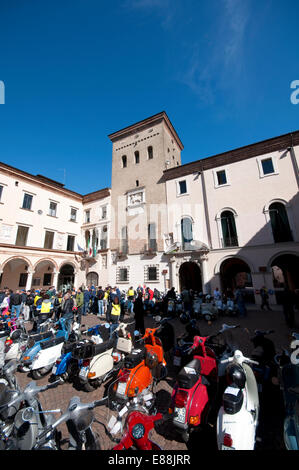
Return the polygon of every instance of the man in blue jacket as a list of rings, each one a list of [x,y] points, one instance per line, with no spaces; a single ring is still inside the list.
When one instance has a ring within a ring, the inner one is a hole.
[[[84,301],[82,309],[82,315],[85,316],[86,316],[89,311],[89,306],[90,300],[91,298],[90,293],[86,288],[84,291]]]

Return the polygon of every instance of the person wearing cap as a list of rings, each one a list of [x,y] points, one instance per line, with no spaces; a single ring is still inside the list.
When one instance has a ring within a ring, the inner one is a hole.
[[[144,312],[143,293],[139,292],[137,297],[134,303],[135,324],[135,330],[138,330],[143,336],[145,333],[144,318],[145,310]]]

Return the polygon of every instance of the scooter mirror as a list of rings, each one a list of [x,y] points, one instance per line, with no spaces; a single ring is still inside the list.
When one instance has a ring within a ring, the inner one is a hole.
[[[34,413],[34,409],[31,407],[27,407],[29,408],[25,408],[22,413],[22,420],[25,421],[29,421],[31,420]]]

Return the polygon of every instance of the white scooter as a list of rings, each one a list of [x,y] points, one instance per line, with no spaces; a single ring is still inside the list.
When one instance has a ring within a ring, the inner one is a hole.
[[[43,377],[52,370],[53,366],[61,355],[64,342],[68,339],[73,335],[73,341],[79,340],[80,324],[75,321],[74,320],[70,334],[68,335],[66,328],[64,324],[61,330],[61,334],[40,343],[40,350],[35,356],[30,366],[31,373],[34,379],[37,380]]]
[[[85,391],[89,392],[94,390],[98,386],[107,380],[115,372],[120,368],[125,354],[131,353],[133,345],[131,335],[127,331],[127,327],[134,322],[130,323],[131,324],[120,323],[113,333],[113,337],[108,342],[97,344],[92,344],[90,341],[86,343],[86,348],[83,347],[73,352],[73,357],[79,360],[79,380]],[[117,334],[118,336],[116,341]]]
[[[254,450],[256,439],[256,431],[258,423],[259,411],[259,399],[257,383],[253,372],[251,368],[247,363],[258,364],[257,362],[243,356],[242,351],[236,350],[234,356],[221,362],[223,363],[231,363],[227,368],[227,377],[230,384],[226,389],[223,396],[223,404],[219,411],[217,421],[217,442],[219,450]]]

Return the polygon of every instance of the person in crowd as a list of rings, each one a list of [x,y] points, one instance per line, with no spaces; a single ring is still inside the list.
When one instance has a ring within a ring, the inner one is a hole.
[[[121,308],[119,298],[117,295],[115,295],[112,302],[111,303],[111,308],[109,313],[110,333],[110,337],[111,339],[114,331],[117,327],[120,321],[121,313]]]
[[[69,334],[71,331],[72,324],[74,317],[74,311],[73,313],[74,305],[74,301],[69,292],[67,292],[63,297],[63,299],[61,305],[61,316],[65,321],[66,327]]]
[[[26,294],[26,298],[24,308],[23,307],[24,320],[27,321],[31,319],[32,317],[32,307],[34,303],[34,293],[29,290],[28,290]]]
[[[213,294],[214,295],[214,299],[215,301],[220,300],[221,300],[222,296],[221,298],[221,292],[220,292],[218,287],[216,287]]]
[[[99,318],[103,316],[104,314],[104,291],[102,288],[102,286],[99,286],[97,292],[98,311],[98,315],[97,315]]]
[[[60,290],[55,296],[53,301],[54,315],[54,321],[58,321],[60,317],[61,313],[61,306],[63,298],[62,292]]]
[[[48,294],[44,292],[41,299],[42,300],[37,302],[36,309],[38,316],[36,324],[37,331],[39,331],[40,325],[53,315],[53,305]]]
[[[127,293],[128,305],[128,312],[132,314],[134,312],[133,307],[134,309],[134,301],[136,294],[133,288],[133,286],[131,286],[128,291]]]
[[[5,291],[4,297],[2,301],[0,306],[1,310],[1,315],[8,315],[10,306],[10,293],[7,289],[7,291]]]
[[[143,336],[145,332],[144,320],[144,316],[145,312],[144,308],[143,295],[141,291],[138,294],[136,299],[134,303],[135,324],[135,330],[139,331]]]
[[[75,298],[75,302],[77,309],[78,322],[81,323],[82,310],[84,303],[84,295],[80,287],[78,290]]]
[[[267,289],[266,286],[263,286],[260,290],[260,294],[262,302],[261,305],[261,309],[264,310],[265,305],[267,309],[269,311],[271,311],[271,309],[269,303],[269,294]]]
[[[20,314],[22,301],[22,298],[19,290],[16,290],[15,294],[13,291],[12,294],[10,296],[10,305],[11,315],[13,316],[15,315],[18,320]]]
[[[247,316],[247,312],[243,290],[241,286],[237,286],[235,293],[235,297],[236,303],[238,307],[240,315],[240,317],[245,317]]]
[[[103,310],[105,316],[106,314],[108,305],[109,297],[109,289],[108,286],[105,290],[103,300]]]
[[[192,301],[191,296],[189,290],[184,287],[181,293],[181,297],[183,304],[183,309],[185,313],[189,312],[190,314],[192,310]]]
[[[294,307],[295,301],[295,296],[293,292],[288,288],[285,288],[282,294],[282,301],[283,311],[285,318],[286,323],[288,327],[292,328],[294,327],[295,319]]]
[[[82,315],[85,316],[89,313],[89,308],[90,300],[91,298],[90,293],[88,289],[85,289],[83,293],[84,295],[84,301],[82,311]]]

